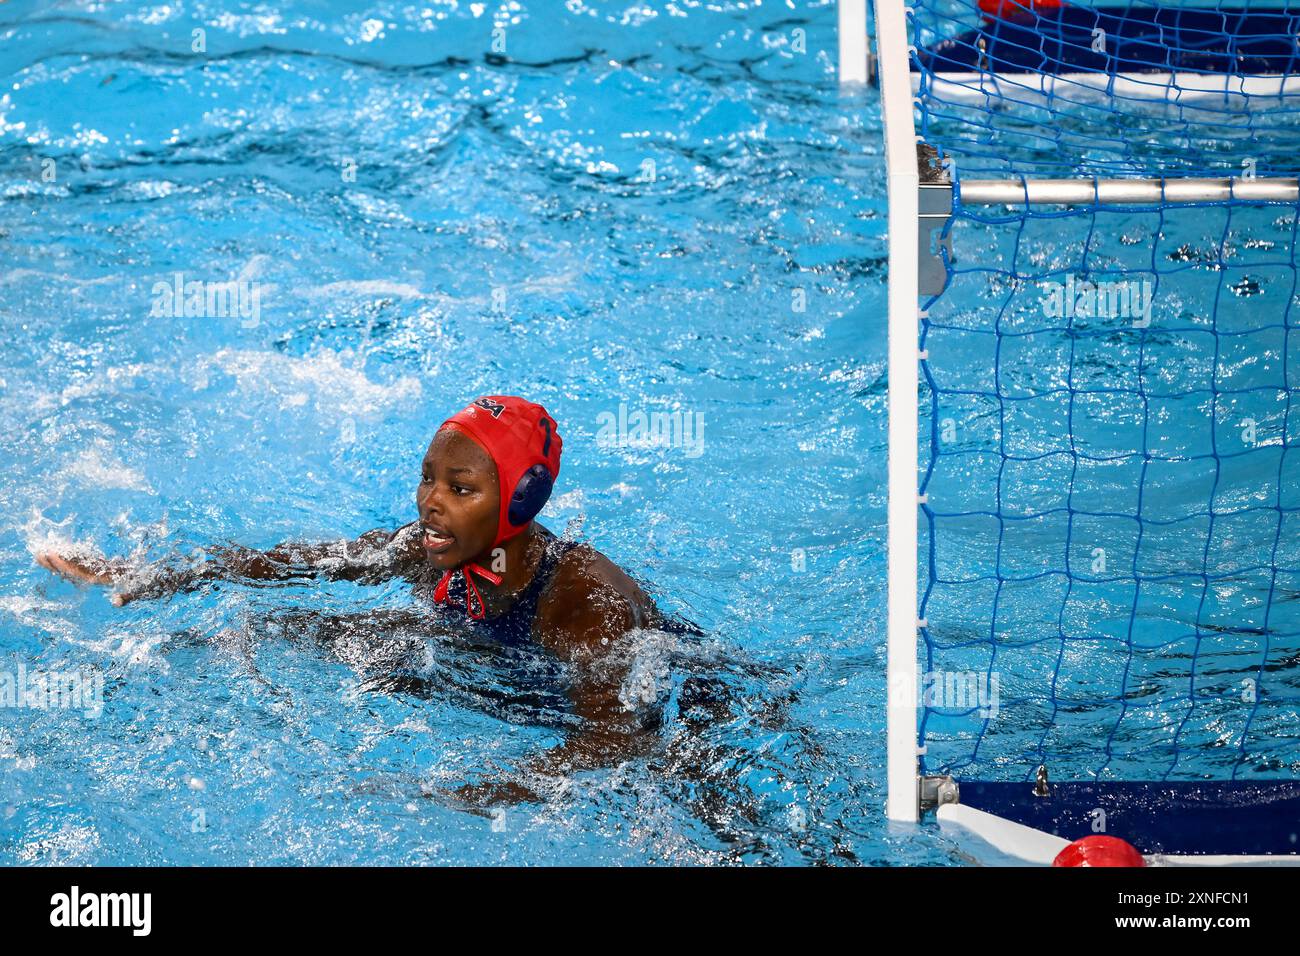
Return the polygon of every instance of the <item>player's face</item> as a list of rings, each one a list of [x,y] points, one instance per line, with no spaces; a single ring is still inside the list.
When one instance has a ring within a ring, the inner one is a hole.
[[[417,504],[426,558],[438,569],[447,570],[471,561],[478,563],[486,561],[497,530],[500,498],[495,464],[483,448],[461,432],[448,428],[436,433],[423,459],[421,480],[417,492]]]

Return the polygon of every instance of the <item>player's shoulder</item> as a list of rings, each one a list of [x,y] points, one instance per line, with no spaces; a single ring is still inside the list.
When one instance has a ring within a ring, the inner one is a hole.
[[[612,636],[644,625],[654,614],[654,602],[632,578],[604,554],[585,541],[563,544],[554,575],[539,604],[540,614],[554,625],[585,636]]]
[[[553,585],[585,592],[617,594],[625,598],[640,600],[646,596],[637,583],[621,568],[604,554],[586,542],[573,542],[564,547],[557,564]]]

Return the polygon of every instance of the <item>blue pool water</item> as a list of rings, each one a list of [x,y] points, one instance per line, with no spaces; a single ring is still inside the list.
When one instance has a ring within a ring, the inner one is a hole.
[[[0,224],[5,342],[0,347],[0,671],[97,672],[104,682],[102,714],[0,707],[0,863],[946,863],[956,856],[933,830],[898,836],[884,826],[884,195],[876,98],[839,100],[833,83],[835,6],[650,0],[629,5],[548,2],[387,4],[12,3],[0,8]],[[634,670],[675,702],[693,677],[721,694],[713,719],[695,725],[671,713],[657,754],[573,776],[548,800],[482,818],[427,795],[499,772],[562,739],[563,680],[544,659],[506,660],[382,623],[413,603],[407,585],[224,586],[120,609],[33,566],[32,551],[55,544],[160,559],[214,543],[333,539],[411,520],[419,459],[435,425],[478,393],[516,392],[547,405],[565,436],[564,472],[542,522],[580,533],[710,635],[689,648],[640,634]],[[610,446],[599,430],[621,408],[702,416],[703,448]],[[261,297],[240,316],[188,315],[159,302],[179,272],[183,282],[245,280]],[[415,689],[389,680],[396,659],[423,678]]]

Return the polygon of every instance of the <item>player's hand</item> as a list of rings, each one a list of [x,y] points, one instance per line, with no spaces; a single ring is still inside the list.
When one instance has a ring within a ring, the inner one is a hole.
[[[128,563],[120,559],[108,559],[103,557],[65,555],[50,551],[35,554],[36,562],[50,571],[81,585],[115,585],[126,576],[129,569]],[[118,591],[109,596],[114,606],[121,606],[134,599],[135,595],[127,591]]]

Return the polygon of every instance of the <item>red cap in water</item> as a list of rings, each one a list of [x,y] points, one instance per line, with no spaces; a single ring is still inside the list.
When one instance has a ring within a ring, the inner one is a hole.
[[[1063,0],[979,0],[979,7],[982,12],[991,17],[1005,19],[1032,12],[1061,9],[1065,5]]]
[[[1146,865],[1142,856],[1136,848],[1120,838],[1104,835],[1092,835],[1075,841],[1062,850],[1053,861],[1052,867],[1142,867]]]

